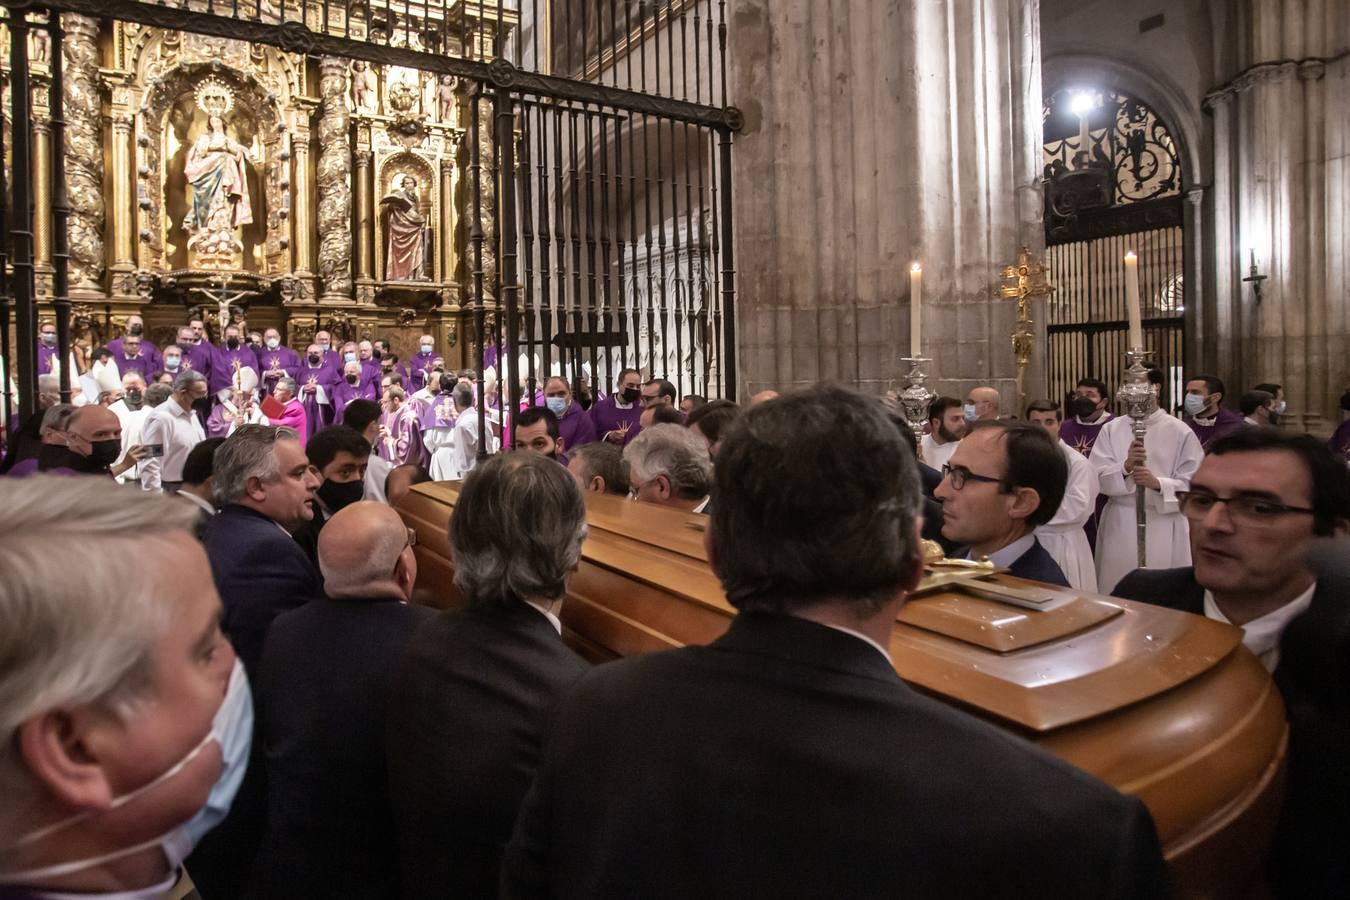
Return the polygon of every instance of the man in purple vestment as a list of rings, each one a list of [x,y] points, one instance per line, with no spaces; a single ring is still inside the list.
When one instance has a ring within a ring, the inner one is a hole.
[[[377,385],[383,373],[381,368],[380,361],[374,357],[374,350],[373,343],[368,340],[363,340],[357,345],[358,353],[358,358],[362,366],[363,376]]]
[[[177,331],[177,347],[179,351],[180,367],[170,368],[170,347],[164,348],[163,354],[164,370],[176,377],[182,371],[187,370],[199,372],[210,379],[212,364],[213,347],[204,343],[197,343],[191,326],[182,326]]]
[[[247,367],[252,369],[256,375],[260,370],[258,358],[254,350],[242,342],[238,326],[231,324],[225,329],[223,346],[216,348],[212,354],[211,369],[209,377],[209,390],[213,393],[232,387],[235,372]]]
[[[1225,392],[1224,384],[1218,377],[1210,375],[1197,375],[1187,380],[1184,403],[1186,424],[1190,427],[1200,441],[1202,448],[1207,448],[1214,439],[1244,427],[1243,417],[1235,411],[1224,409],[1221,405]]]
[[[383,413],[380,420],[379,436],[376,442],[378,455],[395,466],[411,463],[420,465],[424,462],[423,444],[421,436],[421,424],[416,408],[407,402],[407,395],[399,385],[390,384],[385,390],[382,402]]]
[[[149,369],[141,373],[147,376],[162,368],[160,351],[150,342],[145,339],[143,318],[138,315],[130,315],[127,320],[127,329],[125,335],[107,342],[106,347],[112,353],[115,360],[120,360],[123,354],[125,337],[132,336],[140,339],[140,353],[149,358]]]
[[[345,364],[343,379],[335,383],[332,392],[334,424],[342,424],[345,407],[351,401],[356,399],[377,400],[375,385],[362,379],[361,365],[357,360]]]
[[[269,424],[276,426],[286,426],[296,430],[303,447],[308,437],[306,411],[296,396],[298,388],[295,380],[286,374],[278,379],[272,398],[284,408],[280,416],[269,418]]]
[[[297,377],[301,366],[300,356],[292,349],[281,344],[279,331],[274,328],[267,328],[263,335],[263,348],[257,352],[265,391],[269,394],[273,392],[278,379],[284,376]]]
[[[40,327],[38,350],[38,374],[55,374],[57,370],[58,358],[57,334],[55,325],[50,322],[43,322]],[[78,372],[71,372],[72,381],[78,376]]]
[[[143,347],[140,335],[129,333],[118,341],[119,347],[115,350],[110,343],[108,347],[112,360],[121,376],[133,371],[148,379],[158,368],[156,361],[150,355],[148,347]]]
[[[322,348],[316,343],[311,343],[306,350],[306,355],[297,368],[295,377],[300,391],[299,399],[305,409],[308,432],[312,435],[332,423],[334,417],[333,388],[340,379],[338,371],[324,362]]]
[[[207,419],[205,431],[208,438],[227,438],[245,424],[268,424],[267,417],[258,409],[251,390],[239,390],[231,393],[227,398],[218,398]]]
[[[581,445],[597,441],[598,437],[594,423],[591,418],[574,399],[568,382],[560,376],[552,376],[545,382],[544,395],[544,404],[558,418],[560,435],[564,448],[569,451]]]
[[[616,380],[616,392],[596,402],[589,411],[596,438],[621,446],[626,445],[640,432],[641,400],[641,381],[638,369],[624,368]]]
[[[408,360],[406,364],[406,369],[413,391],[420,390],[426,386],[428,374],[433,366],[433,360],[441,358],[434,348],[434,340],[431,334],[423,334],[420,339],[418,352],[414,353]]]
[[[1114,417],[1106,409],[1109,404],[1109,392],[1104,382],[1094,378],[1086,377],[1079,380],[1069,407],[1069,415],[1061,425],[1059,435],[1062,441],[1085,457],[1090,457],[1093,446],[1102,427]]]

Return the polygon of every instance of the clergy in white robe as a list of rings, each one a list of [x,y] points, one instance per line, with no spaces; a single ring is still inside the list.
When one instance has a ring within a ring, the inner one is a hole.
[[[1060,439],[1057,444],[1069,467],[1069,474],[1064,496],[1056,514],[1049,522],[1035,529],[1036,538],[1060,567],[1071,587],[1077,590],[1096,593],[1097,589],[1097,576],[1094,560],[1084,527],[1094,513],[1099,492],[1098,474],[1086,457]]]
[[[1158,408],[1148,417],[1144,448],[1146,456],[1143,466],[1156,480],[1156,486],[1146,486],[1146,564],[1151,570],[1187,566],[1191,562],[1188,525],[1180,510],[1177,493],[1186,491],[1203,458],[1203,450],[1193,431],[1184,423]],[[1097,542],[1097,582],[1100,593],[1110,593],[1124,575],[1138,568],[1136,530],[1136,483],[1125,468],[1133,440],[1132,421],[1124,415],[1107,422],[1095,442],[1090,460],[1098,474],[1100,492],[1109,498],[1101,516]]]

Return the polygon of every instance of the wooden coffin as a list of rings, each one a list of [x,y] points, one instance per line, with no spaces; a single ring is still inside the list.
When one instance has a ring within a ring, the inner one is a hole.
[[[927,591],[905,605],[891,635],[890,650],[898,673],[912,685],[1024,736],[1143,802],[1152,810],[1180,896],[1241,896],[1257,884],[1280,798],[1287,731],[1282,700],[1265,670],[1241,644],[1238,628],[1150,605],[1060,590],[998,574],[983,577],[997,587],[1054,592],[1053,602],[1034,610],[986,597],[968,581],[943,585],[944,574],[926,578]],[[703,542],[705,518],[610,496],[587,494],[589,537],[561,613],[565,636],[580,653],[595,661],[711,641],[722,634],[734,614],[708,564]],[[417,485],[399,510],[418,536],[418,598],[429,605],[451,608],[461,602],[453,586],[446,532],[458,482]]]

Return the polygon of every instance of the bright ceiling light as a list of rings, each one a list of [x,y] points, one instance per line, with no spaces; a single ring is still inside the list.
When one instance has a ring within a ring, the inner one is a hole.
[[[1097,92],[1081,90],[1074,90],[1070,96],[1069,109],[1072,114],[1080,118],[1087,115],[1099,105],[1100,96]]]

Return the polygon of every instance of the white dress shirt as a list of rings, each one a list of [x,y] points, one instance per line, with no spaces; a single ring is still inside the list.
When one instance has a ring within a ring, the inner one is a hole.
[[[999,568],[1005,569],[1009,568],[1024,554],[1031,549],[1036,541],[1036,537],[1034,532],[1027,534],[989,555],[987,560]]]
[[[939,471],[947,464],[959,445],[960,441],[954,441],[938,444],[931,435],[922,435],[921,444],[921,450],[925,464]]]
[[[161,492],[163,481],[181,482],[183,466],[191,449],[205,438],[204,430],[191,406],[186,409],[172,396],[149,412],[142,427],[142,444],[163,444],[163,457],[148,457],[142,464],[141,478],[144,491]]]
[[[562,633],[562,627],[559,617],[554,613],[542,605],[532,601],[527,600],[526,603],[545,617],[552,625],[560,636]]]
[[[1316,588],[1315,584],[1290,602],[1242,626],[1243,643],[1261,662],[1267,671],[1273,672],[1278,665],[1280,640],[1286,627],[1309,607]],[[1204,613],[1207,618],[1224,623],[1231,624],[1219,608],[1211,592],[1207,589],[1204,594]]]

